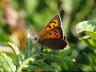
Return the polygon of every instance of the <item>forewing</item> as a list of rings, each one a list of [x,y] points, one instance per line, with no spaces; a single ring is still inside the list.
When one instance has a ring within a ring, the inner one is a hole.
[[[39,38],[41,39],[50,38],[55,38],[53,37],[58,38],[63,38],[63,33],[61,27],[61,20],[59,15],[56,15],[49,23],[39,34]]]

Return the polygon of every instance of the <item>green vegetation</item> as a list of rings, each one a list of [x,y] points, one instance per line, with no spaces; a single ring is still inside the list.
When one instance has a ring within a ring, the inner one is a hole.
[[[66,71],[96,71],[96,20],[96,0],[1,0],[0,3],[0,72],[30,72],[34,71],[35,72],[44,71],[48,72],[49,71],[57,72]],[[62,21],[62,28],[66,35],[66,38],[68,42],[67,47],[61,50],[59,48],[58,50],[48,49],[50,48],[40,46],[39,44],[34,42],[33,38],[38,35],[38,34],[42,28],[44,28],[53,17],[58,14],[60,14]]]

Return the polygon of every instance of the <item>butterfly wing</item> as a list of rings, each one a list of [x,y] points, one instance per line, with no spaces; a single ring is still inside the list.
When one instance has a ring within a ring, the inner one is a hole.
[[[59,49],[64,49],[62,48],[66,47],[67,43],[65,40],[54,38],[47,38],[49,39],[45,39],[41,41],[38,42],[43,46],[47,46],[49,48],[56,49],[54,50]]]
[[[38,42],[42,45],[44,45],[50,48],[56,49],[63,48],[67,45],[66,41],[64,40],[63,39],[63,32],[61,28],[61,20],[59,15],[56,15],[49,23],[39,34],[39,37]]]
[[[45,39],[49,37],[51,38],[51,37],[53,38],[54,36],[53,34],[52,35],[50,33],[52,33],[53,28],[55,30],[54,28],[59,28],[57,29],[58,32],[60,30],[60,32],[58,33],[59,35],[58,38],[63,38],[63,32],[62,29],[60,29],[61,28],[61,19],[60,19],[60,16],[58,15],[55,16],[48,24],[39,34],[40,39]],[[50,36],[52,36],[50,37]],[[53,37],[52,37],[53,36]]]
[[[42,45],[49,47],[49,48],[53,48],[53,49],[63,49],[64,47],[66,47],[67,43],[66,41],[62,39],[62,36],[61,36],[62,34],[59,33],[63,33],[62,30],[60,27],[57,27],[50,30],[49,30],[48,33],[44,35],[44,37],[43,37],[44,39],[39,39],[39,42]],[[45,37],[45,38],[44,38]]]

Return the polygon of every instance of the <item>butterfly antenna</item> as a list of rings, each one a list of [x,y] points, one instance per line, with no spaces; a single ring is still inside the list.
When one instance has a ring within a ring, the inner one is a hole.
[[[62,20],[64,17],[65,11],[62,9],[60,12],[60,16]]]

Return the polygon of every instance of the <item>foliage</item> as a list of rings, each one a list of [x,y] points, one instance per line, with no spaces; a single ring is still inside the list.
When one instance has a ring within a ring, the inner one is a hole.
[[[4,72],[15,72],[16,71],[16,67],[12,61],[12,59],[8,57],[5,53],[0,52],[0,71],[2,72],[6,71]]]
[[[8,43],[12,48],[14,51],[16,55],[17,60],[16,58],[15,63],[11,60],[10,62],[9,56],[8,58],[5,54],[1,53],[0,57],[1,55],[0,61],[3,61],[4,60],[7,62],[4,62],[4,64],[1,62],[0,62],[1,64],[1,66],[2,70],[9,72],[7,71],[11,72],[15,72],[14,71],[14,68],[15,67],[15,71],[19,72],[24,71],[30,71],[28,72],[33,71],[59,71],[66,70],[70,69],[68,68],[72,66],[74,61],[72,61],[76,58],[73,56],[72,55],[70,51],[72,50],[66,49],[65,51],[63,50],[52,51],[48,52],[49,51],[42,51],[40,48],[39,51],[37,50],[34,52],[30,51],[30,46],[32,47],[33,46],[28,44],[33,43],[29,40],[31,40],[29,36],[28,35],[27,41],[28,43],[27,42],[27,47],[29,50],[27,50],[25,54],[21,53],[20,52],[16,46],[17,45],[11,44],[13,43]],[[4,69],[6,68],[3,66],[2,65],[7,65],[5,66],[8,67],[10,66],[10,68],[8,68]],[[16,66],[13,66],[14,63],[15,65]],[[10,71],[12,69],[13,69],[13,71]],[[9,69],[8,71],[7,69]]]
[[[66,71],[96,71],[96,20],[96,0],[47,0],[9,0],[6,2],[7,0],[1,0],[0,3],[0,72],[26,72],[37,71],[35,72],[42,71],[53,71],[57,72]],[[38,46],[40,45],[37,46],[34,44],[34,40],[31,38],[36,34],[38,34],[43,27],[50,21],[50,19],[56,15],[59,14],[60,14],[62,21],[62,28],[66,35],[68,43],[67,47],[62,50],[55,50],[44,47]],[[26,30],[31,30],[32,34],[30,37],[30,32]],[[9,48],[10,46],[11,50]],[[6,48],[7,46],[7,50]]]
[[[85,53],[86,57],[88,58],[89,64],[88,66],[84,65],[84,68],[83,69],[85,70],[86,68],[88,68],[88,70],[92,71],[93,70],[96,71],[96,68],[95,67],[96,65],[95,64],[96,64],[96,61],[95,61],[96,60],[95,58],[96,58],[95,53],[96,53],[96,38],[95,37],[96,37],[96,21],[84,21],[79,23],[79,24],[78,23],[76,28],[77,33],[80,35],[81,40],[82,40],[85,42],[91,47],[93,52],[92,54],[88,54],[88,55]],[[89,66],[90,65],[90,66]],[[84,69],[85,68],[85,69]]]

